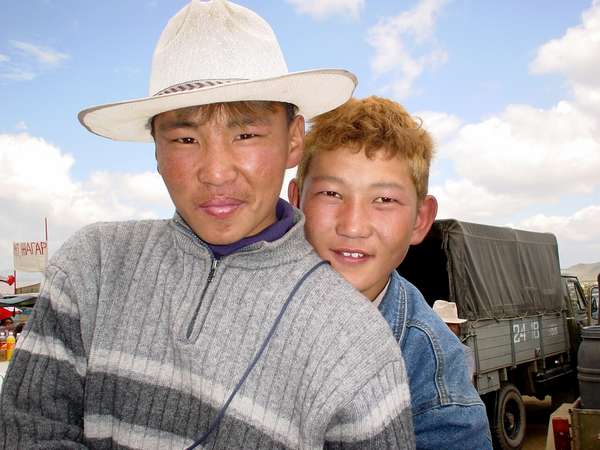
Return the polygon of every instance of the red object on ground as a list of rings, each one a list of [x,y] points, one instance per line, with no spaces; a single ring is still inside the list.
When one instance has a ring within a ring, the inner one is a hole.
[[[555,450],[571,450],[570,427],[568,419],[564,418],[552,418],[552,426],[554,437]]]

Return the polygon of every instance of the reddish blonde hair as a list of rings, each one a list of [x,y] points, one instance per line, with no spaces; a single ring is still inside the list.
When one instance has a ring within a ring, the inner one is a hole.
[[[352,99],[336,109],[316,117],[311,122],[311,127],[306,136],[304,153],[296,174],[298,186],[301,193],[314,154],[325,151],[334,151],[342,148],[357,152],[364,152],[369,159],[373,159],[377,154],[382,154],[387,158],[399,157],[407,162],[410,175],[416,189],[418,201],[421,201],[427,193],[430,163],[433,155],[433,142],[428,132],[422,128],[421,123],[414,120],[401,105],[391,100],[375,96],[362,99]]]

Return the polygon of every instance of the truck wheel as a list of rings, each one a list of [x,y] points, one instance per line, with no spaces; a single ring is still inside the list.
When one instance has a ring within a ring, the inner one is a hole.
[[[494,447],[503,450],[517,450],[521,448],[525,436],[526,426],[526,418],[525,407],[519,390],[513,384],[506,384],[498,393],[493,422],[492,427],[492,433],[494,441]]]

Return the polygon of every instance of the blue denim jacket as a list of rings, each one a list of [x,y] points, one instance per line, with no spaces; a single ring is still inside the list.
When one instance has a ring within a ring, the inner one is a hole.
[[[418,289],[394,271],[391,278],[387,291],[378,308],[390,326],[402,350],[409,379],[412,409],[417,449],[472,450],[492,449],[489,425],[485,408],[469,377],[466,354],[460,341],[429,306]]]

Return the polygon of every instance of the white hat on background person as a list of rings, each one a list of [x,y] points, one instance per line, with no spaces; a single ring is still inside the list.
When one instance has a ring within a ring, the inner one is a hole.
[[[290,103],[298,107],[298,112],[307,119],[335,108],[350,99],[357,82],[356,77],[348,71],[339,69],[325,69],[289,72],[277,39],[270,25],[253,11],[226,0],[193,0],[169,20],[159,39],[153,56],[148,97],[96,106],[85,109],[79,113],[79,120],[89,131],[111,139],[129,141],[152,141],[149,124],[151,118],[160,113],[186,107],[216,103],[239,101],[274,101]]]
[[[434,303],[432,308],[439,316],[445,323],[460,324],[465,322],[468,320],[459,318],[458,315],[456,303],[443,300],[436,300]]]

